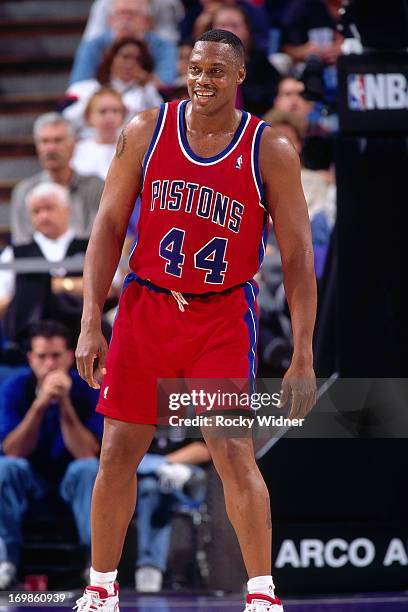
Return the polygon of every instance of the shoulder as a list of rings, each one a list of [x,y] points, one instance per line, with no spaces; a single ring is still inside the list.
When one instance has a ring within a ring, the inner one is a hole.
[[[278,171],[282,169],[282,167],[286,165],[300,167],[299,155],[291,142],[277,130],[271,126],[267,126],[264,130],[261,137],[259,158],[261,169],[275,169]]]
[[[86,79],[74,83],[69,86],[67,90],[67,94],[75,95],[79,96],[90,95],[100,89],[100,83],[95,79]]]
[[[13,190],[13,194],[21,196],[25,195],[29,191],[40,182],[47,179],[42,172],[40,172],[33,175],[18,182],[15,186]]]
[[[118,150],[120,146],[128,144],[133,150],[144,155],[146,152],[152,139],[158,120],[160,111],[160,107],[146,110],[139,113],[126,125],[120,137],[118,144]]]
[[[112,38],[110,31],[106,31],[98,36],[84,41],[80,44],[83,48],[88,50],[104,48],[106,46],[111,42]]]
[[[34,377],[30,368],[24,366],[12,374],[5,380],[3,382],[1,386],[1,394],[3,399],[7,396],[8,400],[13,397],[20,397],[24,393],[25,385]]]
[[[85,193],[91,191],[100,191],[102,188],[103,190],[104,182],[102,179],[97,176],[92,175],[88,176],[84,175],[74,172],[74,180],[76,184],[79,191]],[[84,148],[87,148],[86,144]]]
[[[3,249],[3,250],[0,255],[0,261],[3,263],[7,263],[13,260],[14,258],[14,251],[12,246],[8,245]]]

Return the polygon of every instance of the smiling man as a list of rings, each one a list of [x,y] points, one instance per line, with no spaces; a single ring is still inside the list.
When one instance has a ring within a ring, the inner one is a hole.
[[[91,584],[77,604],[82,612],[97,608],[106,612],[118,608],[118,592],[114,583],[127,527],[134,510],[136,491],[136,469],[151,442],[157,421],[156,388],[158,378],[225,379],[247,379],[252,387],[256,372],[257,311],[256,300],[258,289],[253,279],[263,257],[269,214],[273,219],[282,257],[286,291],[292,317],[294,350],[291,364],[283,380],[281,401],[284,406],[291,395],[291,417],[304,417],[314,404],[315,378],[312,363],[312,336],[317,304],[310,227],[300,180],[300,162],[291,144],[261,120],[235,108],[237,88],[245,78],[244,53],[240,39],[225,30],[211,30],[196,42],[189,61],[188,84],[190,99],[139,114],[122,133],[109,173],[87,252],[84,274],[84,308],[81,333],[76,353],[79,372],[91,387],[98,388],[98,376],[103,375],[98,410],[106,417],[99,473],[94,488],[92,515],[93,545]],[[282,604],[275,594],[271,571],[271,524],[269,494],[254,458],[252,438],[216,436],[203,427],[204,437],[216,468],[222,480],[228,515],[237,535],[249,577],[246,612],[283,612]],[[117,264],[134,202],[143,186],[137,245],[130,259],[131,274],[126,279],[109,352],[100,328],[101,312]]]

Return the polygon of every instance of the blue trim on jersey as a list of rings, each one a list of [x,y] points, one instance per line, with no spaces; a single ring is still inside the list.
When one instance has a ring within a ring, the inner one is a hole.
[[[201,163],[206,164],[215,162],[221,159],[229,153],[229,152],[235,145],[239,139],[245,127],[248,115],[247,111],[242,111],[242,117],[239,125],[231,141],[227,147],[217,155],[205,158],[197,155],[193,152],[188,143],[185,128],[185,112],[186,106],[189,100],[186,100],[181,103],[179,115],[178,119],[179,123],[179,128],[182,145],[189,156],[194,160]]]
[[[260,142],[262,134],[265,128],[270,125],[265,122],[263,122],[258,130],[255,138],[253,156],[253,165],[255,173],[255,177],[257,185],[259,190],[261,203],[263,204],[265,199],[265,192],[261,177],[259,166],[259,158]]]
[[[268,214],[265,210],[264,216],[263,229],[260,243],[259,248],[259,266],[261,266],[263,260],[266,252],[266,248],[268,237]]]
[[[243,288],[248,309],[244,316],[244,320],[248,329],[250,344],[248,352],[248,377],[251,387],[251,393],[255,391],[255,382],[257,367],[257,346],[259,326],[258,318],[255,307],[255,303],[259,290],[254,281],[247,281]]]
[[[152,138],[144,159],[143,166],[143,171],[142,184],[143,186],[145,176],[145,172],[147,164],[150,158],[158,137],[162,123],[165,110],[165,103],[160,104],[160,108],[155,128]]]
[[[114,318],[112,325],[112,330],[111,337],[109,343],[109,347],[112,341],[115,329],[115,323],[119,313],[119,309],[121,304],[121,299],[125,290],[129,285],[131,282],[137,279],[137,275],[135,273],[131,272],[126,275],[126,276],[123,283],[120,294]]]

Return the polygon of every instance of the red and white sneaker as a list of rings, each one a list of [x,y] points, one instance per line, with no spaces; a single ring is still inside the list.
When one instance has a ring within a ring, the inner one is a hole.
[[[107,590],[101,587],[93,586],[87,586],[84,591],[83,596],[76,601],[76,605],[72,608],[78,612],[119,612],[119,596],[117,583],[114,586],[114,593],[110,594]]]
[[[275,596],[273,598],[263,594],[251,594],[247,595],[245,612],[284,612],[283,604],[279,598]]]

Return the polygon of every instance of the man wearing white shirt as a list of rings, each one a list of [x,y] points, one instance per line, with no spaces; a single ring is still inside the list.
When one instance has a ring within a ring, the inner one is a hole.
[[[82,276],[65,276],[63,271],[57,267],[51,274],[47,272],[21,273],[17,274],[12,270],[0,270],[0,313],[7,310],[4,322],[4,329],[9,340],[18,342],[23,338],[28,326],[34,321],[50,317],[65,321],[73,331],[79,322],[82,304]],[[42,258],[52,262],[60,262],[66,257],[85,253],[87,240],[77,239],[74,230],[70,227],[71,211],[70,191],[65,187],[56,183],[45,182],[39,184],[30,191],[26,198],[27,209],[34,232],[32,242],[24,245],[6,247],[0,257],[2,263],[9,262],[21,258]]]

